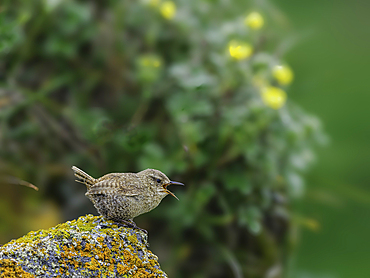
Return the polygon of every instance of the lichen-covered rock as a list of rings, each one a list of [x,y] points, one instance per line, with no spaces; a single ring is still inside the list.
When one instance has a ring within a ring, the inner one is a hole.
[[[137,229],[128,228],[112,221],[107,221],[100,217],[88,215],[62,224],[47,230],[41,230],[29,233],[24,237],[11,241],[0,248],[0,277],[23,277],[27,278],[32,277],[168,277],[160,268],[158,258],[147,249],[147,234]]]

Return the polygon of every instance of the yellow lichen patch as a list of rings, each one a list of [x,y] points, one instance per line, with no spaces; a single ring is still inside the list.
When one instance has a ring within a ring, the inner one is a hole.
[[[17,277],[28,278],[35,278],[35,276],[24,271],[15,261],[8,259],[2,259],[4,260],[0,260],[0,278],[13,278]]]
[[[152,277],[154,277],[147,272],[141,269],[137,271],[133,277],[136,278]]]
[[[111,273],[115,272],[114,271],[114,262],[112,263],[108,266],[108,271]]]
[[[137,237],[134,233],[133,235],[127,236],[127,239],[132,243],[136,245],[138,241]]]
[[[96,259],[94,258],[92,258],[90,262],[86,263],[85,266],[88,270],[89,269],[94,271],[99,269],[98,268],[99,265]]]
[[[31,232],[24,237],[4,245],[0,250],[2,256],[15,256],[20,259],[17,263],[23,263],[28,260],[26,269],[30,269],[30,275],[34,274],[36,270],[45,273],[60,274],[61,276],[70,275],[73,268],[74,273],[83,277],[116,277],[114,276],[129,277],[161,277],[166,276],[160,268],[156,258],[146,247],[147,243],[146,241],[147,237],[143,232],[123,226],[112,221],[107,221],[100,217],[86,216],[75,220],[66,222],[48,230],[43,230]],[[45,260],[53,263],[45,264]],[[27,268],[32,264],[31,268]]]

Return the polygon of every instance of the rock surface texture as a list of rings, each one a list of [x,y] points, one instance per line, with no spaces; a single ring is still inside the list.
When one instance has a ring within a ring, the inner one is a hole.
[[[100,217],[89,215],[67,222],[49,229],[31,232],[21,238],[11,241],[0,248],[0,278],[11,277],[106,277],[168,277],[160,268],[158,258],[147,249],[147,236],[144,232],[121,225],[112,221],[107,221]]]

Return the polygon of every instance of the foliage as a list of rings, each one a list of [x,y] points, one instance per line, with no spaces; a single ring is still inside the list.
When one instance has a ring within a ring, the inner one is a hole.
[[[272,267],[283,263],[289,228],[289,199],[303,193],[302,173],[313,159],[312,144],[322,139],[319,120],[308,115],[288,99],[285,104],[287,84],[274,77],[273,69],[284,64],[275,50],[278,46],[273,19],[268,9],[263,10],[263,28],[250,28],[244,23],[249,7],[245,3],[224,1],[134,1],[35,1],[4,1],[1,15],[0,76],[1,164],[3,177],[15,176],[36,184],[56,200],[71,199],[70,190],[55,191],[56,184],[68,188],[75,187],[69,167],[74,163],[96,178],[108,172],[138,171],[149,167],[161,170],[171,178],[186,183],[185,191],[175,190],[180,202],[166,200],[154,211],[144,217],[142,224],[150,230],[151,240],[157,240],[164,251],[154,251],[159,255],[163,269],[172,277],[193,277],[199,275],[218,277],[238,276],[261,277]],[[262,94],[267,89],[272,90],[272,100]]]

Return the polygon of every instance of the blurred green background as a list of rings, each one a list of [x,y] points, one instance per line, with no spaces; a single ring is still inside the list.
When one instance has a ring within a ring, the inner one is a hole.
[[[144,2],[116,1],[94,4],[104,12],[89,14],[85,1],[66,1],[66,8],[54,18],[43,7],[58,1],[5,1],[2,7],[1,36],[3,55],[0,63],[1,99],[1,165],[2,186],[0,234],[1,244],[32,229],[46,228],[59,222],[95,211],[84,195],[84,188],[73,182],[68,166],[75,164],[96,177],[111,171],[137,171],[144,167],[158,168],[168,173],[171,179],[186,182],[187,188],[173,189],[181,201],[177,203],[167,197],[157,210],[136,220],[138,225],[150,230],[151,250],[160,257],[161,266],[172,277],[370,277],[368,265],[370,245],[366,238],[369,233],[370,193],[367,187],[369,159],[366,142],[369,137],[367,107],[370,96],[367,92],[370,41],[369,2],[365,1],[279,1],[175,1],[178,11],[173,21],[165,19],[158,12],[158,7]],[[258,92],[251,84],[256,72],[288,92],[288,104],[277,111],[263,105]],[[302,169],[293,163],[285,163],[293,156],[306,169],[311,159],[304,155],[322,135],[317,121],[297,107],[319,117],[330,140],[329,144],[316,150],[318,161],[305,177],[304,193],[300,198]],[[251,58],[251,63],[231,60],[225,53],[229,41],[236,38],[248,40],[262,55]],[[265,25],[261,32],[241,29],[235,30],[238,19],[255,9],[265,16]],[[273,65],[286,62],[291,66],[295,75],[294,81],[289,87],[276,84],[269,74]],[[40,187],[39,193],[12,184],[9,175],[31,182]],[[284,266],[285,271],[274,273],[274,265]],[[294,124],[283,122],[287,114],[294,119]],[[200,264],[197,256],[210,258]],[[6,29],[15,17],[16,25]]]
[[[296,204],[301,212],[319,221],[320,229],[315,233],[303,229],[291,277],[370,277],[370,270],[368,266],[370,245],[368,238],[370,227],[370,193],[368,185],[370,178],[368,167],[370,162],[369,149],[370,134],[368,105],[370,98],[368,87],[370,56],[370,23],[368,16],[370,9],[370,1],[275,1],[276,5],[285,13],[293,25],[296,32],[308,35],[287,54],[287,59],[296,71],[296,79],[291,89],[295,92],[290,96],[303,107],[319,116],[322,120],[331,140],[330,144],[319,152],[318,162],[308,177],[305,197]]]

